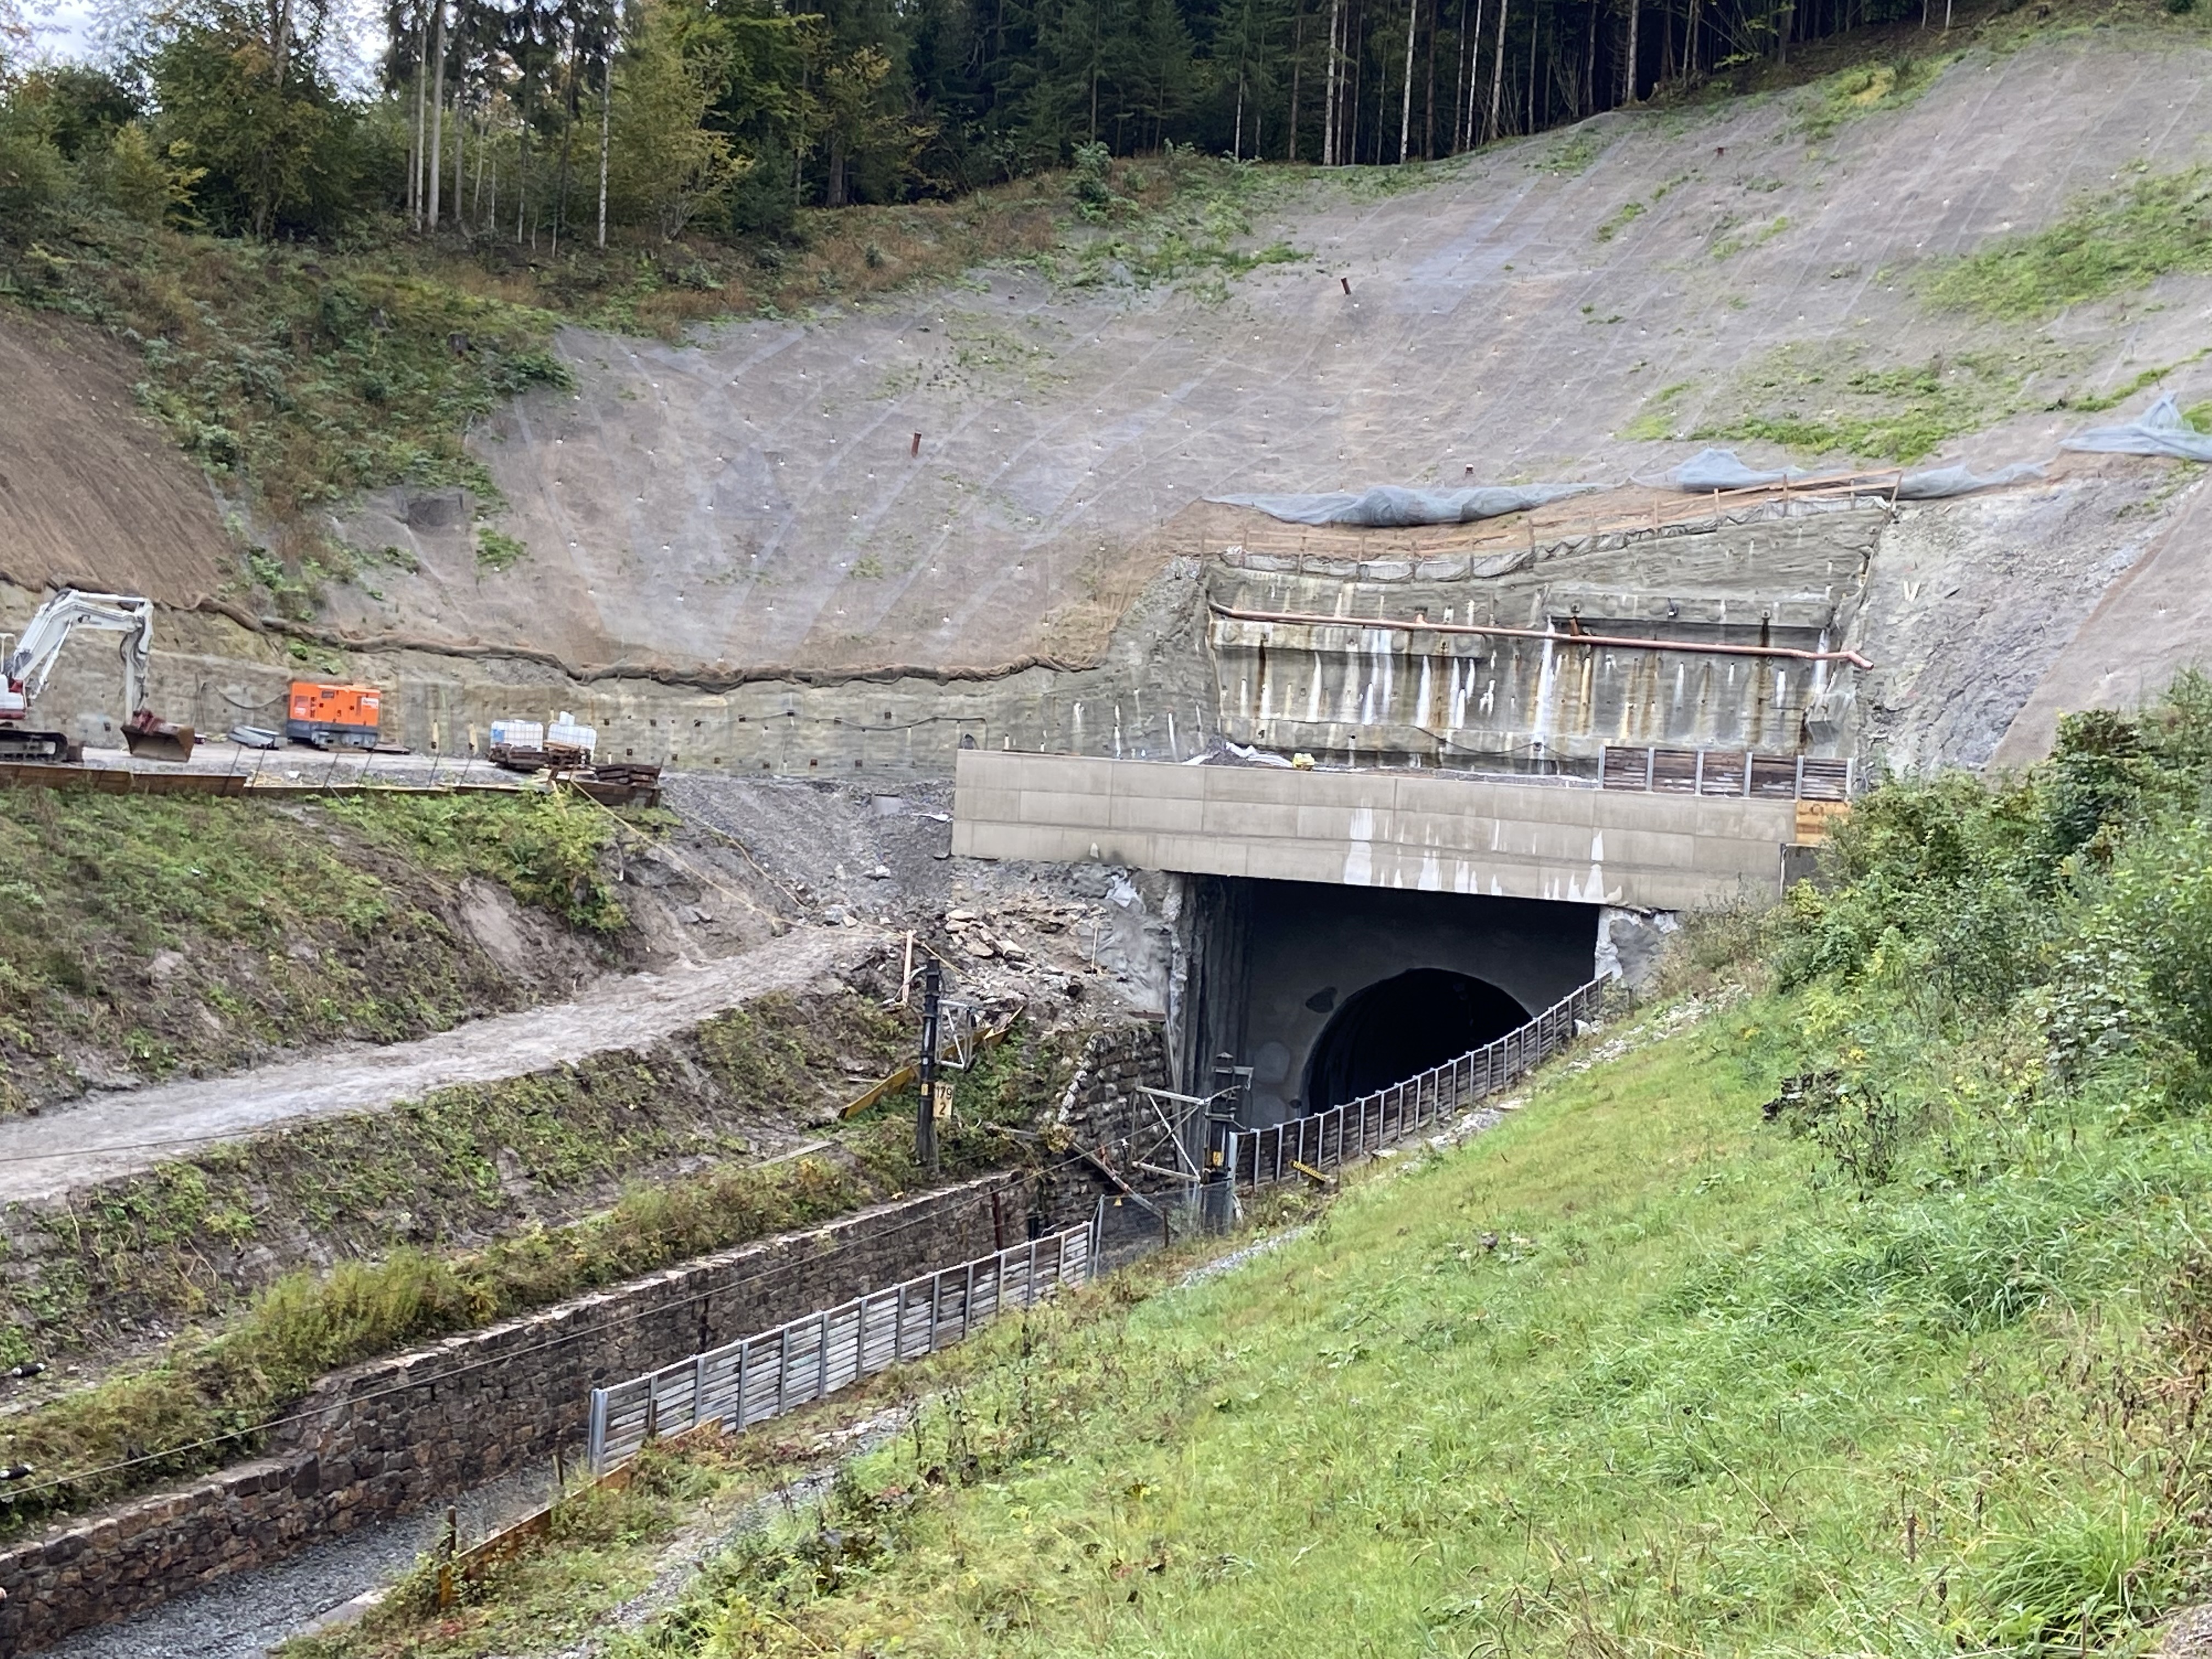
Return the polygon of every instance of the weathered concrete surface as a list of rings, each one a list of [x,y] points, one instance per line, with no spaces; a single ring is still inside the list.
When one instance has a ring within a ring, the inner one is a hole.
[[[343,675],[384,685],[383,733],[416,751],[481,752],[494,719],[547,719],[563,709],[599,729],[600,757],[740,775],[945,778],[961,741],[1174,758],[1196,752],[1215,732],[1212,670],[1204,659],[1195,561],[1181,560],[1155,577],[1096,666],[1066,669],[1042,665],[957,677],[920,672],[868,678],[773,676],[731,684],[617,669],[587,676],[494,653],[454,655],[398,647],[355,650],[336,658]],[[281,726],[289,683],[312,672],[289,656],[278,635],[254,634],[222,617],[164,613],[158,618],[152,701],[165,716],[216,734],[240,722]],[[120,746],[120,681],[110,636],[71,641],[38,709],[40,720],[98,747]],[[0,631],[29,616],[40,595],[0,580]],[[315,757],[294,752],[289,765],[322,765]]]
[[[1441,969],[1479,979],[1507,993],[1532,1017],[1592,978],[1598,909],[1585,905],[1551,905],[1520,899],[1255,882],[1241,884],[1236,921],[1243,933],[1235,953],[1240,983],[1214,986],[1223,1020],[1212,1026],[1218,1046],[1255,1066],[1249,1123],[1262,1127],[1328,1103],[1307,1096],[1310,1062],[1331,1022],[1364,989],[1415,969]]]
[[[1853,752],[1857,670],[1846,663],[1589,646],[1446,630],[1474,625],[1829,653],[1853,635],[1866,572],[1887,518],[1883,507],[1769,501],[1656,530],[1644,502],[1562,503],[1522,549],[1458,548],[1447,534],[1395,560],[1342,536],[1312,551],[1297,527],[1255,521],[1203,572],[1216,612],[1210,625],[1223,730],[1234,740],[1363,763],[1537,769],[1564,761],[1592,775],[1607,744],[1710,747],[1839,757]],[[1324,623],[1256,620],[1264,612],[1325,617]],[[1626,521],[1634,507],[1645,508],[1644,526]],[[1351,550],[1371,555],[1345,568]]]
[[[1188,766],[975,750],[960,754],[956,778],[954,853],[964,856],[1067,862],[1088,860],[1190,873],[1443,891],[1663,909],[1707,908],[1778,890],[1781,846],[1796,839],[1795,802],[1646,794],[1537,784],[1509,784],[1421,772],[1304,772],[1288,769]]]

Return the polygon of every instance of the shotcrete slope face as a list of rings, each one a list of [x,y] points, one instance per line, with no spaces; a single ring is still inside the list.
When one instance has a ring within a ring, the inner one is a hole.
[[[548,648],[573,662],[994,665],[1040,648],[1095,646],[1100,619],[1176,550],[1165,521],[1207,494],[1365,485],[1596,477],[1662,467],[1687,449],[1619,436],[1639,413],[1663,412],[1680,433],[1744,407],[1744,377],[1784,346],[1818,352],[1834,384],[1854,366],[1918,365],[1966,348],[2015,351],[2047,332],[2068,362],[2050,391],[2106,386],[2197,349],[2210,283],[2184,276],[2039,329],[1935,312],[1910,290],[1913,264],[2052,223],[2076,192],[2110,185],[2132,161],[2183,167],[2205,152],[2212,54],[2193,46],[2061,42],[1956,62],[1917,101],[1850,119],[1818,143],[1805,136],[1808,91],[1740,101],[1690,116],[1617,116],[1428,171],[1422,186],[1384,196],[1399,176],[1305,177],[1281,184],[1253,216],[1255,245],[1280,239],[1312,256],[1229,283],[1225,299],[1164,289],[1068,290],[1020,270],[807,321],[735,324],[672,346],[571,330],[561,338],[578,387],[523,399],[480,444],[532,556],[506,574],[479,574],[462,527],[429,526],[445,503],[392,500],[349,526],[353,540],[411,544],[425,562],[416,577],[378,574],[389,604],[349,595],[344,622]],[[2044,455],[2081,416],[2039,412],[1942,452],[1994,462]],[[2200,367],[2168,383],[2201,396],[2212,374]]]

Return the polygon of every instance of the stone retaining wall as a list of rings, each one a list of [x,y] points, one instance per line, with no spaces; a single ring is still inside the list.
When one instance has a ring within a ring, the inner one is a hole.
[[[758,1241],[407,1354],[362,1364],[326,1378],[296,1410],[267,1455],[177,1488],[58,1524],[40,1538],[0,1548],[0,1654],[31,1652],[76,1630],[128,1617],[228,1574],[276,1562],[316,1540],[446,1499],[582,1436],[589,1389],[848,1298],[871,1288],[990,1252],[1025,1237],[1036,1192],[1029,1176],[1008,1171],[854,1213],[811,1231]]]
[[[1139,1085],[1166,1087],[1166,1068],[1163,1026],[1157,1021],[1136,1020],[1095,1033],[1085,1044],[1058,1108],[1057,1121],[1073,1130],[1080,1144],[1089,1148],[1116,1145],[1157,1127],[1157,1121],[1138,1091]]]

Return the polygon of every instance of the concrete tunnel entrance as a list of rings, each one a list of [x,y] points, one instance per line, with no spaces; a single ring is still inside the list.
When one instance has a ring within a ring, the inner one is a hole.
[[[1464,974],[1433,968],[1416,968],[1367,987],[1340,1004],[1317,1040],[1306,1069],[1302,1102],[1310,1114],[1392,1085],[1480,1046],[1527,1022],[1530,1012],[1496,986]]]
[[[1192,877],[1192,969],[1184,1043],[1185,1074],[1200,1082],[1222,1054],[1254,1073],[1244,1115],[1252,1127],[1267,1127],[1389,1085],[1504,1034],[1593,976],[1600,907],[1573,902],[1227,877]]]

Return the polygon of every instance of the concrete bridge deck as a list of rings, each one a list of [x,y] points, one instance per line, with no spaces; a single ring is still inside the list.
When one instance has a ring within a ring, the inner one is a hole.
[[[1798,839],[1796,801],[1631,793],[1551,782],[1509,783],[1431,771],[1307,771],[1274,768],[1175,764],[975,750],[957,755],[953,852],[963,856],[1063,862],[1093,861],[1188,873],[1474,894],[1663,909],[1710,908],[1778,893],[1784,848]]]

